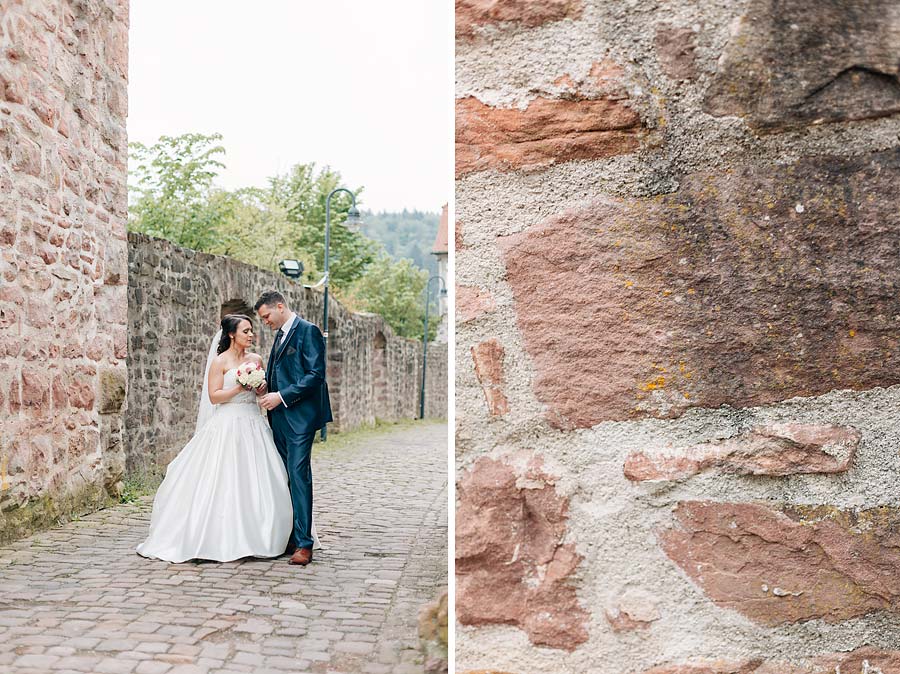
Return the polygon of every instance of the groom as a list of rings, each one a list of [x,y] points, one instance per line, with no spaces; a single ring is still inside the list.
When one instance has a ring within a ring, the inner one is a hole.
[[[283,295],[275,291],[263,293],[253,307],[266,325],[277,331],[266,371],[266,392],[257,399],[260,405],[267,410],[275,444],[286,466],[293,509],[293,530],[287,552],[293,552],[290,564],[307,565],[312,559],[312,505],[313,495],[310,456],[315,433],[333,419],[325,376],[326,371],[324,338],[318,327],[300,318],[290,310]]]

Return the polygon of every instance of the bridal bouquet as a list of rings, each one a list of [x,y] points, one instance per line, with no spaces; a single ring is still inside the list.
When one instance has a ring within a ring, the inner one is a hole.
[[[257,363],[247,362],[238,367],[237,374],[237,380],[241,385],[251,389],[255,389],[261,386],[265,381],[265,372],[261,364]]]

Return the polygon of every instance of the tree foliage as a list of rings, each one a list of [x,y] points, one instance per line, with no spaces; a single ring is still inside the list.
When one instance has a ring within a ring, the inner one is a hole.
[[[395,261],[382,249],[361,278],[353,284],[346,295],[346,301],[351,308],[379,314],[387,318],[394,331],[401,336],[413,338],[421,338],[424,322],[424,290],[429,277],[428,272],[417,267],[408,259]],[[432,321],[429,326],[429,339],[433,339],[440,319],[435,308],[433,297],[430,312]]]
[[[137,143],[130,144],[131,156],[129,229],[173,241],[178,245],[201,251],[225,255],[276,272],[280,259],[300,259],[305,265],[305,282],[317,283],[324,268],[326,202],[328,194],[342,185],[341,174],[327,166],[319,170],[314,163],[298,164],[285,173],[270,178],[266,187],[248,187],[226,192],[213,184],[225,165],[221,134],[187,134],[175,137],[164,136],[150,147]],[[398,334],[408,337],[421,337],[424,314],[424,288],[430,272],[420,268],[434,259],[429,254],[437,225],[437,215],[405,211],[401,214],[365,214],[367,232],[386,242],[385,246],[343,225],[352,200],[346,192],[338,192],[331,199],[330,282],[333,292],[353,309],[381,314]],[[438,321],[433,306],[434,326],[428,331],[432,337]],[[361,186],[353,191],[358,200],[362,190]]]
[[[317,172],[314,163],[296,165],[287,173],[270,179],[270,190],[273,198],[284,210],[291,225],[294,249],[303,251],[313,259],[317,269],[324,269],[326,214],[326,203],[328,195],[342,184],[340,174],[327,167]],[[338,192],[331,198],[331,223],[329,253],[330,282],[339,292],[363,274],[366,267],[374,258],[377,248],[371,240],[349,229],[343,224],[352,201],[347,192]],[[362,187],[353,192],[359,198]]]
[[[221,135],[186,134],[178,137],[163,136],[151,148],[135,142],[130,145],[134,166],[131,173],[136,179],[132,189],[129,224],[132,230],[171,240],[181,245],[199,250],[207,250],[217,242],[219,228],[230,216],[231,202],[224,193],[214,188],[213,181],[224,164],[216,158],[226,152],[218,142],[222,139]]]

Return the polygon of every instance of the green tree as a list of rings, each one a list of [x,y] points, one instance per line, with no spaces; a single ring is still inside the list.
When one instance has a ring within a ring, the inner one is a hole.
[[[346,303],[354,310],[376,313],[384,317],[398,335],[411,338],[421,338],[424,324],[424,289],[428,279],[428,273],[418,268],[408,259],[394,261],[383,249],[366,269],[364,274],[349,288],[345,298]],[[429,329],[429,339],[433,339],[440,319],[437,312],[434,300],[432,300]]]
[[[136,142],[129,145],[134,166],[131,172],[133,180],[130,193],[129,229],[170,240],[179,245],[207,252],[218,243],[220,226],[232,216],[233,201],[227,193],[213,187],[213,181],[224,164],[216,158],[226,152],[219,143],[221,135],[185,134],[177,137],[163,136],[151,147]]]
[[[285,208],[274,199],[270,190],[263,188],[242,188],[229,193],[232,203],[231,217],[220,225],[218,241],[208,252],[229,256],[259,267],[277,271],[279,261],[286,258],[299,259],[303,262],[309,277],[316,277],[319,273],[315,266],[312,256],[297,249],[295,243],[294,228],[287,216]]]
[[[341,175],[328,167],[317,171],[314,163],[296,165],[287,173],[270,179],[270,188],[273,200],[286,210],[287,220],[291,223],[294,248],[311,257],[317,269],[324,269],[326,210],[327,195],[341,185]],[[331,239],[329,248],[330,282],[338,295],[354,281],[362,276],[367,266],[374,260],[377,248],[375,243],[366,237],[349,229],[343,224],[351,204],[350,196],[342,191],[333,197],[331,203]],[[358,199],[363,189],[358,188],[354,192]]]

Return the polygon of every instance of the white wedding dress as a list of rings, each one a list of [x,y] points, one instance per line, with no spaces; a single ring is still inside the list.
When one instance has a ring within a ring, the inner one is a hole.
[[[257,403],[255,393],[246,390],[225,403],[219,404],[175,459],[168,465],[165,477],[154,498],[149,535],[136,549],[138,554],[171,562],[182,562],[192,559],[229,561],[245,557],[275,557],[284,553],[292,531],[293,514],[286,470],[273,441],[271,430]],[[224,374],[224,389],[236,386],[236,367]]]

